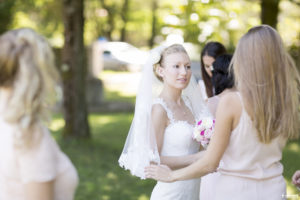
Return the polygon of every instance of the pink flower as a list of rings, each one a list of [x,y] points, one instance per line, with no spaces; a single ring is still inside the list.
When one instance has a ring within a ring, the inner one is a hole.
[[[194,129],[193,135],[193,139],[194,139],[198,142],[200,142],[203,147],[206,149],[210,141],[210,139],[214,130],[215,120],[216,119],[210,118],[204,118],[201,120],[197,122],[196,125]]]

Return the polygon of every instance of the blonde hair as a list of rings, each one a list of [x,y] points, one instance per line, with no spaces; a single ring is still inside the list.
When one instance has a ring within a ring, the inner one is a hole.
[[[47,118],[47,111],[50,105],[54,102],[55,96],[55,86],[59,78],[58,73],[54,64],[54,56],[50,46],[44,38],[31,29],[24,28],[24,29],[11,30],[3,34],[0,38],[0,44],[1,48],[0,55],[0,87],[7,87],[12,89],[12,93],[7,101],[6,110],[3,114],[6,121],[17,126],[17,130],[15,132],[15,144],[20,147],[28,146],[32,143],[37,131],[41,126],[39,126],[41,120]]]
[[[253,120],[254,126],[256,127],[259,140],[263,143],[269,143],[275,138],[280,135],[289,139],[297,138],[299,133],[299,85],[300,81],[299,74],[293,61],[285,49],[282,41],[276,30],[267,25],[261,25],[251,29],[240,39],[233,57],[232,62],[236,79],[236,84],[238,89],[244,98],[246,106],[249,110],[249,113]]]
[[[158,66],[159,67],[163,67],[165,63],[165,57],[168,55],[175,53],[184,53],[188,55],[187,52],[183,46],[179,44],[174,44],[164,49],[161,54],[159,62],[153,65],[153,70],[156,77],[161,81],[163,81],[162,77],[157,73]]]

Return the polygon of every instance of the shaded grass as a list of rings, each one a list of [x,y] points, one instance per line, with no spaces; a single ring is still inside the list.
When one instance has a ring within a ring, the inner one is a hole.
[[[78,171],[80,178],[80,183],[76,195],[76,200],[118,200],[122,199],[127,200],[148,200],[155,182],[152,180],[144,180],[142,181],[138,178],[131,176],[129,172],[119,167],[118,163],[118,159],[121,153],[133,115],[130,113],[118,113],[116,114],[91,114],[89,117],[89,121],[91,125],[92,135],[92,139],[86,140],[62,140],[60,132],[62,131],[63,121],[60,116],[55,116],[55,117],[50,127],[61,148],[71,159]]]
[[[124,96],[118,91],[108,91],[108,90],[104,88],[104,101],[109,102],[126,102],[134,104],[135,102],[136,97],[134,95],[128,96]]]
[[[132,113],[116,113],[112,114],[106,113],[101,114],[90,114],[89,121],[91,125],[92,135],[92,139],[84,140],[62,140],[61,133],[64,123],[60,115],[55,116],[50,127],[54,137],[56,138],[61,148],[71,159],[78,171],[80,178],[80,184],[77,191],[75,200],[145,200],[149,199],[150,195],[156,181],[148,180],[144,180],[131,176],[129,172],[119,167],[117,162],[122,150],[133,115]],[[283,152],[284,175],[288,188],[288,194],[298,194],[299,192],[291,183],[291,178],[294,172],[300,168],[300,141],[296,140],[288,143]]]
[[[125,102],[134,103],[135,101],[135,97],[140,79],[141,77],[141,73],[139,72],[118,72],[106,70],[102,71],[99,77],[103,81],[104,85],[104,100],[107,101],[121,101]]]
[[[122,151],[133,116],[133,113],[102,113],[98,114],[89,114],[89,122],[91,126],[92,138],[88,140],[63,140],[61,134],[64,122],[60,114],[53,115],[54,118],[49,127],[53,135],[59,144],[61,148],[70,158],[76,167],[80,178],[80,183],[76,193],[75,200],[148,200],[155,183],[153,180],[144,180],[131,176],[129,172],[119,167],[118,163],[118,159]],[[137,75],[132,76],[127,72],[119,72],[103,71],[101,77],[105,84],[104,91],[105,101],[124,101],[134,103],[135,99],[133,84],[129,84],[127,76],[131,78],[138,78]],[[291,183],[291,178],[294,172],[300,168],[300,140],[288,142],[283,152],[284,175],[288,189],[288,194],[298,194],[299,192]]]
[[[284,166],[284,177],[286,181],[287,185],[287,194],[299,194],[300,196],[300,191],[291,183],[291,179],[293,175],[296,170],[300,170],[300,138],[299,140],[291,141],[288,143],[284,149],[283,153],[283,157],[282,162]],[[299,200],[300,198],[300,197],[298,198]]]
[[[61,148],[71,159],[78,171],[80,178],[80,183],[76,195],[76,200],[145,200],[149,199],[150,195],[156,181],[148,180],[144,180],[131,176],[129,172],[119,167],[117,162],[122,150],[130,125],[133,115],[132,113],[115,113],[113,114],[106,113],[102,114],[90,114],[89,121],[91,125],[92,139],[84,140],[62,140],[61,133],[64,123],[60,115],[56,115],[49,128],[58,142]],[[299,191],[291,183],[291,178],[294,172],[300,168],[300,140],[288,142],[283,152],[284,175],[288,188],[288,194],[299,194]]]

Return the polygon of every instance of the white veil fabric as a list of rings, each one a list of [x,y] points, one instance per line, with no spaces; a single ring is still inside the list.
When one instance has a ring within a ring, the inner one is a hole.
[[[156,143],[155,135],[151,120],[151,112],[154,99],[159,95],[163,85],[155,76],[153,70],[153,65],[159,62],[162,51],[167,47],[163,46],[160,46],[150,51],[150,55],[143,69],[143,72],[136,98],[135,113],[122,153],[119,159],[119,165],[124,168],[130,171],[132,175],[145,179],[144,168],[151,163],[155,163],[160,164],[160,158]],[[211,115],[203,100],[200,89],[193,75],[188,86],[185,90],[184,88],[182,95],[189,99],[195,119],[199,121],[201,118],[211,116]]]

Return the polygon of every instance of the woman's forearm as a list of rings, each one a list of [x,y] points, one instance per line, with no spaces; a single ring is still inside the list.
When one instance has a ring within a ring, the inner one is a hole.
[[[202,151],[195,154],[188,155],[182,156],[160,156],[161,162],[161,164],[167,165],[169,167],[174,170],[177,169],[179,169],[190,165],[199,159],[204,155],[204,151]]]
[[[198,178],[210,173],[215,172],[218,166],[218,164],[209,162],[209,160],[205,160],[205,157],[204,159],[200,159],[195,162],[192,164],[184,168],[176,170],[172,172],[171,177],[172,181],[177,181],[191,179]]]

